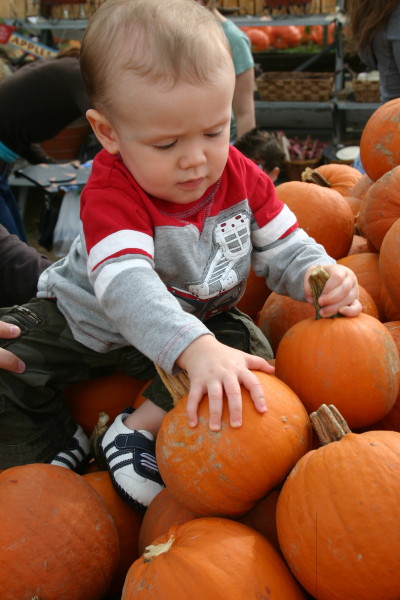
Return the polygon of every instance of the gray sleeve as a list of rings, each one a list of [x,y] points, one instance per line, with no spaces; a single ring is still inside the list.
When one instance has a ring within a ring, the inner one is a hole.
[[[321,265],[336,264],[335,260],[328,255],[322,245],[318,244],[301,229],[297,229],[288,236],[262,248],[257,248],[253,254],[253,267],[256,274],[265,277],[269,288],[279,294],[287,295],[296,300],[305,301],[304,284],[305,272],[310,265],[323,264]]]
[[[101,299],[101,303],[107,315],[116,326],[127,341],[160,366],[167,372],[171,373],[175,371],[174,363],[181,353],[193,341],[202,335],[211,333],[206,326],[196,317],[184,311],[178,302],[168,290],[155,271],[150,268],[137,267],[129,270],[125,270],[114,278],[112,285],[108,286]]]

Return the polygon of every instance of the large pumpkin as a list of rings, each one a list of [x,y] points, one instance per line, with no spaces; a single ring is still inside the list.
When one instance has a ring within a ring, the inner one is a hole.
[[[334,403],[352,428],[368,426],[382,418],[392,409],[398,393],[400,380],[400,358],[392,336],[379,320],[361,312],[357,317],[313,318],[302,320],[289,329],[280,341],[276,355],[275,367],[276,376],[286,383],[299,397],[309,413],[316,410],[321,403],[321,397],[329,404]]]
[[[383,284],[396,308],[400,311],[400,217],[390,228],[383,241],[379,257],[379,268]]]
[[[80,476],[65,468],[47,464],[30,464],[6,469],[0,476],[0,512],[1,516],[0,539],[0,599],[5,600],[30,600],[36,598],[51,600],[98,600],[105,595],[117,567],[119,556],[118,535],[112,517],[103,501],[91,486]]]
[[[351,432],[341,420],[324,406],[313,417],[316,428],[320,433],[322,446],[301,458],[284,483],[277,503],[277,527],[280,546],[288,565],[299,581],[311,595],[319,600],[397,600],[400,596],[400,571],[398,563],[400,540],[400,434],[396,432],[378,431],[357,434]]]
[[[380,250],[384,237],[396,220],[400,218],[400,197],[399,193],[400,181],[400,165],[386,173],[371,186],[361,204],[358,219],[358,226],[361,232],[369,241],[376,250]]]
[[[270,343],[272,349],[275,355],[279,344],[285,332],[296,323],[304,319],[314,317],[315,313],[314,307],[309,303],[300,301],[272,292],[265,302],[259,314],[258,325]],[[376,318],[379,318],[378,310],[372,296],[359,284],[359,299],[362,306],[362,312],[370,315]]]
[[[243,426],[234,429],[230,426],[226,397],[223,404],[222,425],[221,431],[211,431],[209,427],[209,412],[207,395],[201,401],[198,412],[199,422],[196,428],[189,427],[186,412],[186,396],[165,416],[158,434],[156,445],[157,461],[161,475],[166,485],[178,501],[195,513],[206,516],[238,516],[248,511],[273,488],[280,484],[296,461],[311,447],[311,433],[307,412],[297,396],[287,385],[272,375],[255,372],[263,388],[267,404],[268,412],[261,414],[256,410],[247,390],[242,386]]]
[[[104,501],[112,517],[118,533],[120,558],[119,563],[108,590],[107,598],[121,594],[126,575],[132,563],[138,558],[139,554],[137,547],[137,542],[143,518],[143,514],[125,502],[117,493],[114,488],[108,471],[101,471],[84,474],[83,479],[92,486]]]
[[[259,533],[243,524],[227,519],[209,517],[192,520],[183,524],[172,526],[166,534],[158,538],[132,566],[128,572],[121,600],[159,600],[169,598],[176,600],[203,600],[207,598],[214,600],[243,600],[271,598],[275,600],[304,600],[304,594],[281,557],[269,542]]]
[[[351,246],[354,230],[354,215],[350,206],[341,194],[329,188],[298,181],[288,181],[277,186],[276,191],[280,199],[293,211],[297,218],[300,227],[325,248],[326,252],[333,258],[338,259],[347,255]]]
[[[360,157],[366,173],[373,181],[377,181],[383,175],[388,171],[400,164],[400,147],[399,143],[400,133],[400,98],[396,98],[383,104],[375,110],[368,120],[363,130],[360,141]]]

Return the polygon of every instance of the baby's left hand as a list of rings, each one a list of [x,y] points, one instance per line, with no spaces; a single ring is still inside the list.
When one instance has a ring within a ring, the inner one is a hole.
[[[342,265],[337,264],[323,265],[323,267],[330,276],[319,299],[319,304],[321,308],[320,313],[320,317],[329,317],[335,314],[339,313],[344,316],[353,317],[357,316],[362,310],[362,306],[358,299],[359,292],[357,279],[354,273],[348,268]],[[309,303],[313,304],[313,300],[311,290],[308,279],[311,271],[314,267],[312,266],[307,269],[304,282],[306,298]]]

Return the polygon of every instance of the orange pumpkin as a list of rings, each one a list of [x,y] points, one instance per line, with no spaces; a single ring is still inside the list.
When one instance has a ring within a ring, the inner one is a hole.
[[[357,234],[354,234],[352,244],[350,249],[348,255],[357,254],[367,252],[369,252],[369,248],[367,239],[364,237]]]
[[[288,330],[279,344],[275,360],[276,375],[294,390],[309,412],[316,410],[323,399],[330,404],[334,403],[352,429],[370,425],[387,415],[393,406],[399,390],[400,380],[400,358],[395,344],[391,335],[379,320],[361,312],[357,317],[317,318],[300,321]]]
[[[250,28],[245,32],[250,41],[251,45],[253,51],[265,51],[269,49],[270,45],[270,39],[267,33],[257,28]]]
[[[342,195],[338,192],[329,188],[298,181],[288,181],[277,186],[276,191],[279,198],[293,211],[297,218],[300,227],[324,247],[327,253],[333,258],[338,259],[347,255],[351,246],[354,232],[354,216],[351,208]]]
[[[360,141],[360,157],[366,173],[373,181],[377,181],[384,174],[400,164],[400,147],[398,142],[400,134],[400,98],[396,98],[383,104],[377,108],[369,118],[363,129]]]
[[[379,266],[382,282],[396,308],[400,311],[400,217],[390,228],[383,240],[379,257]]]
[[[253,528],[264,536],[274,547],[279,553],[280,551],[276,523],[276,509],[280,491],[279,489],[274,489],[264,498],[259,501],[248,513],[239,517],[238,521]]]
[[[367,252],[349,255],[338,260],[338,263],[351,269],[355,274],[359,283],[372,297],[377,307],[380,321],[384,319],[384,312],[381,298],[382,280],[379,267],[379,255],[376,253]]]
[[[181,524],[198,517],[197,515],[179,503],[171,493],[168,488],[164,488],[160,493],[156,495],[149,505],[144,515],[138,539],[138,549],[139,555],[142,555],[146,547],[153,543],[159,536],[165,534],[171,526]]]
[[[1,558],[0,597],[4,600],[17,600],[39,598],[50,600],[98,600],[105,595],[117,567],[119,556],[118,534],[111,516],[102,499],[82,477],[65,468],[47,464],[30,464],[6,469],[0,476],[0,512],[2,516],[0,531],[0,554]]]
[[[400,166],[389,171],[385,174],[371,186],[361,204],[357,222],[360,231],[378,251],[380,250],[384,237],[396,220],[400,218],[400,198],[399,194],[400,178]]]
[[[304,594],[281,557],[267,540],[258,532],[242,524],[229,519],[207,517],[192,520],[183,524],[172,526],[166,534],[158,538],[132,566],[127,575],[121,600],[157,600],[168,597],[178,600],[203,600],[208,597],[214,600],[241,600],[253,598],[274,598],[274,600],[304,600]]]
[[[382,320],[383,322],[392,321],[400,321],[400,310],[395,306],[384,285],[382,283],[381,292],[381,304],[383,312],[384,317]]]
[[[321,165],[313,169],[307,169],[302,175],[302,181],[309,183],[313,183],[327,187],[336,191],[345,196],[350,195],[350,192],[362,176],[361,172],[349,165],[333,163]]]
[[[209,426],[209,412],[207,395],[201,401],[198,412],[199,424],[193,428],[189,426],[186,414],[186,395],[164,418],[156,442],[157,463],[164,482],[176,499],[194,513],[207,516],[239,516],[249,510],[273,488],[279,485],[295,462],[309,449],[311,442],[311,432],[308,417],[304,407],[294,392],[276,377],[259,372],[255,372],[261,383],[267,402],[268,412],[261,414],[256,410],[247,390],[242,387],[243,425],[238,428],[230,427],[227,400],[223,401],[222,427],[220,431],[210,431]]]
[[[400,507],[400,433],[386,431],[377,431],[358,434],[352,432],[324,406],[313,418],[313,423],[320,433],[322,446],[308,453],[296,465],[282,487],[277,506],[277,527],[280,546],[287,563],[298,580],[311,595],[319,600],[369,600],[373,598],[398,600],[400,587],[400,570],[398,566]]]
[[[400,391],[390,412],[385,417],[368,428],[370,430],[387,430],[400,432]],[[384,325],[392,335],[398,350],[400,354],[400,320],[395,321],[385,322]]]
[[[110,418],[110,422],[128,406],[133,406],[135,400],[137,396],[142,390],[145,380],[141,379],[137,379],[125,373],[117,372],[100,378],[74,384],[63,390],[62,394],[66,400],[75,421],[81,425],[86,434],[90,436],[99,418],[99,412],[105,412]]]
[[[121,594],[126,575],[132,563],[138,558],[139,554],[136,541],[138,540],[139,533],[143,518],[143,514],[129,505],[118,495],[113,486],[108,471],[101,471],[84,474],[83,479],[99,494],[107,507],[112,517],[118,533],[119,543],[119,552],[120,558],[117,569],[114,575],[108,590],[107,596],[116,596]]]
[[[270,42],[272,46],[276,49],[283,50],[289,48],[297,47],[301,43],[302,37],[302,33],[296,26],[292,25],[273,26],[270,33]]]
[[[272,350],[276,354],[281,339],[288,329],[301,320],[314,317],[315,313],[314,307],[308,303],[295,300],[289,297],[277,294],[273,291],[268,298],[259,314],[258,325],[271,344]],[[372,296],[361,286],[359,286],[359,299],[362,305],[362,311],[376,318],[379,318],[378,310]]]
[[[353,188],[349,192],[350,196],[355,197],[362,199],[366,194],[368,190],[374,182],[365,172],[356,182]]]

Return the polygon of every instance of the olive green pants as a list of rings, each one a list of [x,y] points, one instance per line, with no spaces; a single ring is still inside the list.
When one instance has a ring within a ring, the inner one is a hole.
[[[129,346],[103,354],[93,351],[75,340],[65,319],[58,309],[55,300],[34,299],[27,304],[0,310],[0,320],[16,324],[21,328],[21,336],[12,340],[0,340],[0,346],[12,352],[25,362],[26,368],[25,373],[17,374],[1,371],[0,384],[0,469],[35,462],[48,462],[64,448],[76,430],[76,426],[60,391],[78,381],[86,381],[118,371],[127,373],[136,378],[154,379],[146,391],[146,397],[165,410],[172,409],[172,398],[157,374],[153,363],[134,347]],[[232,309],[206,320],[207,326],[222,343],[265,358],[272,358],[272,351],[267,340],[251,319],[236,309]]]

